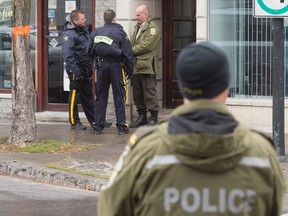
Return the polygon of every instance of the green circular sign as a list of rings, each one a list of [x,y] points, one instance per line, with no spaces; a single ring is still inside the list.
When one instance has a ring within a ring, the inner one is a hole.
[[[267,6],[263,1],[264,0],[257,0],[260,7],[266,12],[270,14],[276,15],[280,15],[285,13],[288,12],[288,5],[285,6],[285,7],[278,9],[273,9]]]

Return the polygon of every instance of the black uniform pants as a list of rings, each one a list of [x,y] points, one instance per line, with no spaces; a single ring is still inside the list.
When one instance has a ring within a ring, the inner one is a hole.
[[[119,61],[108,61],[104,60],[101,65],[101,67],[97,69],[96,93],[95,114],[95,119],[96,125],[95,130],[101,131],[104,127],[104,123],[106,115],[107,104],[109,95],[109,91],[110,83],[112,86],[113,94],[116,116],[116,121],[117,121],[116,125],[119,131],[126,129],[127,127],[125,111],[125,103],[127,96],[127,90],[126,79],[125,74]]]
[[[70,82],[69,104],[69,120],[70,124],[73,124],[81,122],[80,121],[78,107],[78,103],[81,102],[82,107],[87,119],[92,127],[92,125],[95,121],[94,108],[94,101],[92,91],[92,81],[91,76],[90,78],[91,73],[89,73],[88,69],[80,69],[81,71],[82,79],[78,81],[72,80],[72,77],[69,76]]]
[[[160,108],[158,100],[157,89],[157,81],[155,75],[151,74],[135,74],[132,79],[133,93],[133,99],[134,103],[138,110],[149,110],[158,111]]]

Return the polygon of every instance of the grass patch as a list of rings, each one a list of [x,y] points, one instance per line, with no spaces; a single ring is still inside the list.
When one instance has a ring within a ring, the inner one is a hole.
[[[61,153],[74,152],[88,150],[101,146],[103,145],[99,144],[95,144],[77,145],[71,145],[71,143],[63,141],[48,139],[42,140],[38,142],[32,143],[27,143],[25,147],[9,144],[7,144],[7,142],[8,138],[0,137],[0,152],[16,152],[21,153],[19,152],[30,153]]]
[[[47,167],[49,168],[58,169],[60,170],[72,172],[84,175],[100,178],[109,180],[110,176],[103,174],[92,172],[87,171],[83,171],[67,167],[56,164],[48,164]]]
[[[4,144],[8,142],[9,137],[4,137],[0,136],[0,144]]]

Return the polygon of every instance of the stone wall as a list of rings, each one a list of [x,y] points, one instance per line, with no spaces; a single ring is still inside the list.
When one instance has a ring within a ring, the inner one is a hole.
[[[103,26],[104,22],[103,19],[103,14],[107,9],[111,9],[115,11],[117,14],[116,7],[116,0],[96,0],[96,7],[95,9],[96,13],[95,18],[95,22],[96,26],[94,27],[99,27]]]
[[[9,118],[11,117],[12,109],[12,103],[11,94],[0,94],[0,118]]]

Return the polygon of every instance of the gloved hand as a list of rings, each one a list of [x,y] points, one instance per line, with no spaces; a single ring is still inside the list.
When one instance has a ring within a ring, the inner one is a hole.
[[[70,76],[71,77],[73,81],[80,81],[81,80],[81,76],[80,72],[74,72],[71,70],[69,70]]]
[[[133,74],[126,74],[126,79],[128,80],[132,78],[133,76]]]
[[[80,81],[81,80],[81,76],[76,75],[78,74],[73,74],[73,80],[76,81]]]

